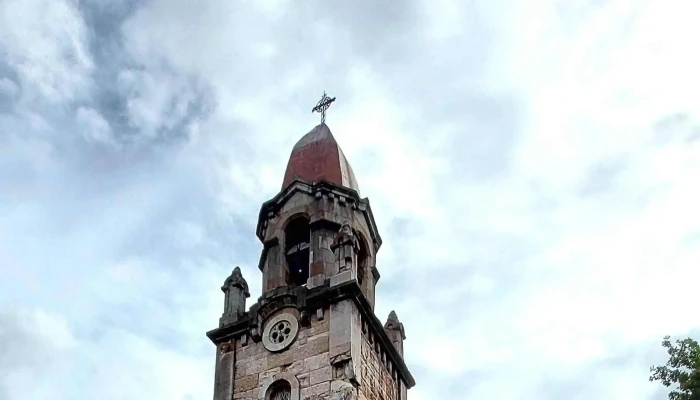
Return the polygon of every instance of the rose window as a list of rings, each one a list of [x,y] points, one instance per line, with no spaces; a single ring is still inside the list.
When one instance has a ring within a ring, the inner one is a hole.
[[[287,320],[283,320],[278,322],[271,328],[270,335],[270,341],[273,343],[280,344],[284,342],[288,338],[291,333],[292,329],[291,330],[291,325]]]
[[[266,321],[263,333],[263,345],[268,351],[275,352],[281,351],[289,347],[295,340],[299,331],[299,324],[296,316],[288,312],[283,312]]]

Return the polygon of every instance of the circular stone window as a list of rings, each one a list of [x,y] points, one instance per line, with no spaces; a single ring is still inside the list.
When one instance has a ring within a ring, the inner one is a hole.
[[[296,338],[299,330],[299,326],[298,321],[295,316],[289,313],[282,313],[270,319],[266,324],[263,333],[263,344],[266,349],[272,352],[282,351],[291,345]]]

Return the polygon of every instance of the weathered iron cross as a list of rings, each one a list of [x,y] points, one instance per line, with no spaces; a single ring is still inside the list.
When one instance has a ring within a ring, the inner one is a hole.
[[[322,98],[312,110],[312,113],[315,112],[321,113],[321,123],[325,122],[326,111],[330,106],[336,99],[335,97],[331,98],[327,96],[326,92],[324,91]]]

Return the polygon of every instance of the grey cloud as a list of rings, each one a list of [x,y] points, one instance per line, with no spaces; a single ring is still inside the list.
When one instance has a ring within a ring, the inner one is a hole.
[[[598,195],[609,191],[615,188],[616,182],[628,165],[627,157],[624,155],[615,155],[600,160],[595,164],[589,168],[579,185],[578,191],[580,197],[586,197]]]
[[[689,113],[685,112],[680,112],[674,114],[668,115],[658,120],[654,125],[655,143],[659,145],[664,145],[677,138],[681,139],[690,144],[700,139],[700,123],[694,121]]]
[[[509,171],[511,151],[515,145],[520,126],[519,116],[521,112],[516,101],[505,96],[493,98],[475,95],[467,95],[457,102],[459,108],[452,111],[451,115],[455,138],[450,144],[446,154],[452,165],[451,175],[460,181],[466,181],[486,179],[494,179],[502,176]],[[428,130],[426,137],[431,134]]]
[[[43,321],[38,320],[37,316],[29,312],[29,309],[19,308],[13,310],[0,310],[0,340],[2,344],[0,348],[0,398],[5,399],[16,398],[20,391],[16,384],[23,381],[27,377],[40,376],[46,374],[57,375],[55,368],[59,363],[59,359],[64,353],[67,343],[61,343],[61,339],[56,339],[65,334],[63,327],[56,325],[54,335],[48,335],[45,329],[50,322],[45,315]],[[54,357],[45,357],[51,353]],[[25,390],[31,393],[33,390]]]
[[[0,114],[13,112],[15,103],[18,101],[21,95],[21,89],[20,79],[16,71],[12,68],[4,57],[0,54]]]
[[[503,95],[494,95],[482,90],[479,83],[489,72],[490,28],[477,17],[470,19],[460,34],[437,44],[427,38],[427,25],[418,2],[410,2],[398,9],[389,3],[355,3],[338,6],[322,2],[287,8],[282,12],[283,18],[273,20],[255,10],[222,7],[221,15],[212,15],[213,6],[201,7],[170,1],[151,3],[135,12],[124,25],[130,47],[154,60],[162,58],[180,71],[197,71],[198,77],[214,87],[219,95],[233,90],[243,102],[246,97],[260,95],[260,87],[276,87],[269,95],[273,103],[291,112],[308,113],[309,104],[300,99],[315,99],[321,90],[328,89],[334,96],[351,101],[355,94],[346,77],[352,66],[367,64],[403,110],[414,116],[406,121],[406,135],[422,141],[430,141],[435,133],[436,121],[450,128],[450,142],[435,155],[447,157],[452,167],[451,180],[466,181],[497,178],[508,171],[510,151],[518,134],[520,106],[516,99]],[[228,24],[206,30],[195,21],[217,20],[226,16]],[[268,56],[258,56],[255,44],[274,43],[275,50]],[[291,91],[288,84],[304,73],[306,83]],[[200,43],[195,51],[177,45],[183,41]],[[484,11],[472,5],[466,13],[478,15]],[[243,36],[250,39],[233,41],[228,38]],[[124,109],[112,101],[111,108]],[[184,32],[179,26],[191,27]],[[365,158],[360,152],[355,158]]]
[[[647,385],[649,395],[644,399],[651,400],[665,400],[668,392],[659,382],[652,383],[648,382],[649,368],[653,365],[665,362],[662,353],[660,342],[647,342],[632,345],[621,343],[606,357],[589,364],[555,374],[555,378],[543,382],[541,388],[544,398],[553,400],[565,397],[584,400],[596,398],[603,398],[609,395],[608,379],[624,372],[634,371],[640,378],[639,386]]]
[[[676,134],[679,129],[681,129],[690,122],[690,116],[686,113],[681,113],[683,112],[665,116],[655,123],[654,127],[654,131],[656,135],[656,139],[661,143],[664,144],[670,140]]]
[[[11,110],[15,102],[18,98],[19,92],[19,86],[17,82],[5,77],[0,79],[0,112],[7,112]]]
[[[435,156],[445,156],[452,164],[450,179],[461,182],[496,178],[508,170],[510,150],[515,143],[520,124],[521,106],[517,99],[481,89],[481,81],[488,75],[491,31],[477,16],[484,12],[471,2],[466,14],[476,16],[463,24],[463,30],[457,35],[437,43],[428,39],[426,22],[421,19],[417,3],[412,2],[402,10],[400,17],[384,15],[388,10],[395,11],[390,5],[379,6],[384,12],[368,13],[369,18],[348,19],[348,15],[364,14],[368,10],[355,3],[327,14],[334,15],[334,25],[344,27],[353,33],[354,46],[363,50],[356,55],[369,62],[382,80],[382,84],[397,102],[397,106],[408,111],[405,115],[411,115],[405,122],[406,134],[419,142],[434,142],[435,129],[446,127],[449,131],[451,139]]]
[[[127,0],[107,2],[86,2],[81,4],[80,10],[90,33],[90,50],[97,66],[93,76],[96,83],[92,99],[94,108],[108,120],[118,143],[140,146],[146,143],[162,144],[188,140],[195,123],[209,116],[215,106],[215,101],[208,85],[203,79],[193,76],[185,71],[179,71],[161,60],[155,63],[150,60],[140,60],[130,53],[124,42],[123,26],[125,22],[135,15],[143,3]]]

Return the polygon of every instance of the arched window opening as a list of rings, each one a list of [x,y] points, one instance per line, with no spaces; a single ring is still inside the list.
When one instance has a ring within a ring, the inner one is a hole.
[[[270,386],[267,393],[266,400],[291,400],[291,385],[285,380],[279,380]]]
[[[309,275],[310,253],[310,230],[308,220],[300,217],[290,221],[285,230],[285,248],[286,259],[289,271],[288,278],[288,284],[300,286],[306,285]]]

